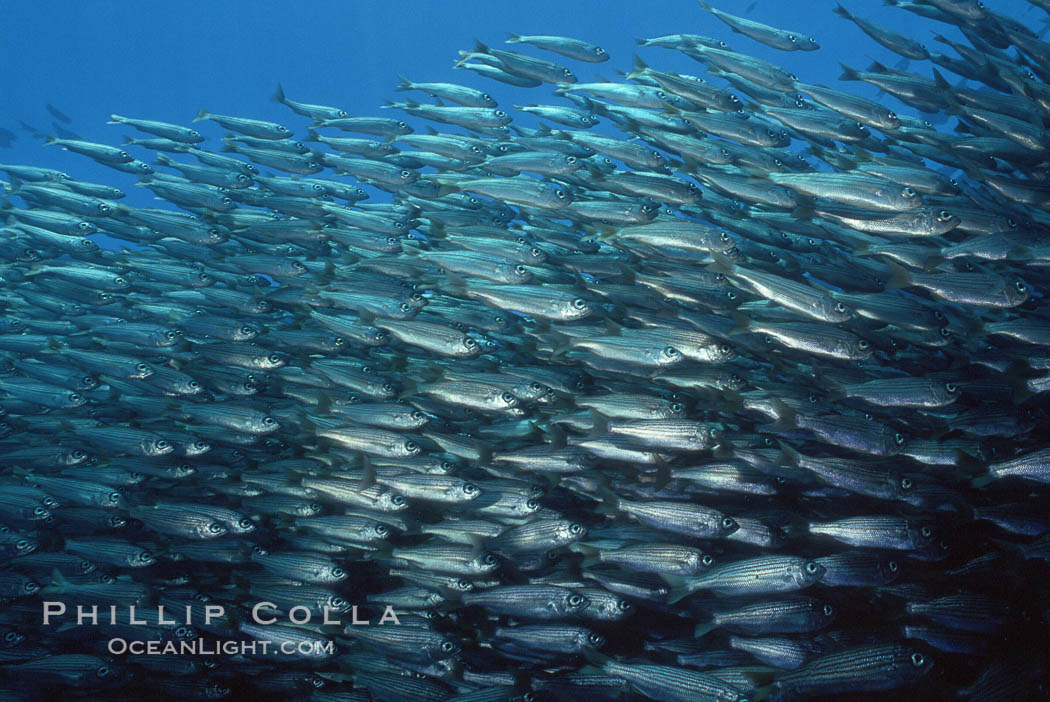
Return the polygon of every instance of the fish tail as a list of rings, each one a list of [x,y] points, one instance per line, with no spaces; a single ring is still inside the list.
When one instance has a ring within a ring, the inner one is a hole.
[[[276,91],[272,97],[273,101],[283,104],[286,104],[286,97],[282,85],[278,83]]]
[[[893,73],[886,66],[877,60],[873,60],[868,68],[868,72],[883,73]]]
[[[909,287],[912,283],[909,271],[905,268],[891,261],[886,261],[891,270],[891,275],[885,286],[886,291]]]
[[[850,81],[856,81],[860,80],[859,73],[854,69],[844,64],[840,63],[841,68],[843,69],[843,73],[839,76],[839,80]]]
[[[748,333],[751,331],[752,319],[742,312],[734,312],[732,316],[735,323],[734,327],[729,330],[728,335],[730,336]]]
[[[646,74],[650,70],[648,65],[636,54],[633,57],[632,71],[626,74],[625,78],[629,80],[637,78]]]
[[[521,36],[515,33],[507,32],[507,39],[505,43],[511,44],[518,43],[522,43]]]
[[[697,624],[694,630],[694,638],[699,639],[718,628],[718,626],[712,621],[704,622]]]
[[[208,119],[210,115],[204,108],[200,108],[196,117],[191,121],[195,122],[204,120]]]

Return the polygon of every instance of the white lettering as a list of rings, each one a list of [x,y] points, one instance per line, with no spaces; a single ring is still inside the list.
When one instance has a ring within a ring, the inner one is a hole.
[[[82,625],[85,619],[90,618],[92,625],[97,625],[98,621],[98,609],[97,605],[92,605],[90,609],[90,615],[85,615],[85,610],[83,606],[79,605],[77,607],[77,625]]]
[[[224,616],[225,608],[221,605],[205,605],[205,625],[210,625],[213,619]]]
[[[66,612],[66,606],[63,602],[45,601],[43,604],[43,625],[50,625],[50,616],[60,616]]]
[[[381,618],[379,624],[381,625],[386,623],[391,620],[394,624],[399,625],[400,623],[396,613],[391,606],[387,605]]]
[[[164,608],[161,604],[158,607],[158,624],[162,625],[167,624],[174,625],[178,623],[175,620],[171,619],[165,619],[164,612]]]
[[[299,605],[301,606],[295,606],[290,609],[288,613],[288,617],[291,622],[295,624],[305,624],[309,622],[311,618],[310,610],[307,607]],[[297,610],[305,613],[305,617],[297,619],[296,614]]]
[[[271,609],[275,609],[277,605],[271,602],[264,601],[255,604],[251,611],[252,618],[257,624],[264,625],[273,624],[276,620],[275,616],[264,620],[260,617],[260,610],[264,607]]]

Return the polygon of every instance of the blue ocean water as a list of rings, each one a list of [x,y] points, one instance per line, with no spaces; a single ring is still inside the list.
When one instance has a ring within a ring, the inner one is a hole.
[[[673,50],[637,47],[634,38],[695,32],[723,39],[733,48],[780,64],[808,82],[836,85],[841,63],[863,69],[874,59],[893,66],[900,58],[874,42],[851,23],[833,14],[834,0],[723,0],[714,6],[759,21],[812,35],[823,47],[816,52],[780,52],[735,33],[692,0],[648,0],[644,2],[585,0],[381,2],[373,0],[321,0],[305,3],[236,0],[196,3],[167,0],[40,3],[22,0],[4,3],[0,32],[3,72],[0,126],[18,135],[10,148],[0,148],[0,162],[26,163],[63,169],[78,178],[110,183],[129,190],[129,204],[156,204],[151,193],[132,188],[135,179],[56,148],[46,148],[19,125],[22,121],[44,134],[57,132],[47,103],[71,118],[71,124],[57,124],[89,140],[118,145],[133,129],[105,123],[110,113],[187,124],[200,110],[280,121],[305,138],[308,121],[270,99],[280,82],[291,99],[343,107],[350,115],[405,115],[399,111],[379,109],[386,101],[410,98],[426,102],[425,94],[394,92],[401,74],[414,81],[452,81],[490,91],[501,104],[565,104],[546,87],[520,90],[453,67],[458,50],[469,50],[476,39],[501,46],[507,33],[572,35],[601,45],[612,58],[603,64],[570,63],[582,81],[623,78],[617,71],[629,71],[634,53],[658,69],[702,75],[702,66]],[[959,32],[873,0],[845,3],[851,11],[951,54],[951,49],[934,41],[935,31],[960,40]],[[1037,25],[1046,15],[1023,0],[999,0],[994,9]],[[879,93],[864,83],[851,83],[848,90],[873,97]],[[203,122],[202,132],[211,137],[222,136],[218,126]],[[551,59],[562,59],[525,45],[513,48]],[[515,115],[516,123],[531,124],[526,115]],[[903,114],[916,114],[913,109],[897,104]],[[616,133],[605,123],[598,130]]]

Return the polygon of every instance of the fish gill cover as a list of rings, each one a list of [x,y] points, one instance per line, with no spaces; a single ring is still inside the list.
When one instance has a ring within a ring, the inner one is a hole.
[[[403,79],[391,103],[345,110],[278,87],[274,99],[290,110],[282,123],[200,109],[194,125],[112,114],[126,141],[81,139],[82,125],[49,102],[52,129],[27,131],[142,189],[130,192],[33,164],[7,164],[0,247],[0,455],[0,699],[454,700],[1029,700],[1046,698],[1050,528],[1048,418],[1050,319],[1042,297],[1050,261],[1050,45],[1038,37],[1046,0],[1030,0],[1032,14],[1009,16],[975,0],[888,0],[901,19],[894,28],[871,20],[875,3],[853,2],[834,11],[902,61],[842,66],[842,83],[810,82],[779,65],[780,51],[819,51],[820,37],[762,22],[765,2],[733,14],[701,2],[695,23],[709,33],[642,37],[633,63],[584,40],[550,35],[489,36],[458,55],[464,84]],[[695,76],[662,67],[669,57],[691,59]],[[518,105],[500,99],[501,91],[529,96]]]

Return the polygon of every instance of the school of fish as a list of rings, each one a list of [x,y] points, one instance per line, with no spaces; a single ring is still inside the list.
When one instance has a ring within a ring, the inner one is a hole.
[[[603,49],[576,38],[523,35],[462,51],[456,68],[547,96],[535,105],[500,105],[490,93],[461,84],[401,81],[409,97],[365,116],[276,94],[305,128],[200,110],[229,134],[215,145],[193,127],[113,114],[111,122],[141,134],[120,146],[54,137],[47,142],[137,177],[163,204],[132,207],[119,189],[32,165],[0,164],[5,179],[0,251],[0,701],[206,699],[414,702],[447,701],[1046,700],[1050,562],[1050,315],[1044,301],[1050,274],[1050,46],[1025,24],[975,0],[890,0],[886,3],[961,32],[967,43],[936,37],[945,54],[864,18],[862,2],[835,11],[910,64],[844,67],[841,86],[813,85],[749,50],[819,51],[818,39],[699,4],[700,21],[735,41],[685,33],[644,39],[624,81],[581,82],[570,67],[609,60]],[[113,653],[110,641],[266,641],[287,650],[221,656]],[[694,58],[704,78],[659,70],[661,49]],[[66,616],[42,625],[43,603],[63,603]],[[878,101],[850,92],[850,80],[878,87]],[[76,622],[76,606],[102,610],[98,623]],[[526,112],[542,120],[538,129],[514,124]]]

